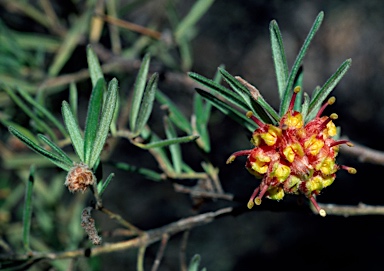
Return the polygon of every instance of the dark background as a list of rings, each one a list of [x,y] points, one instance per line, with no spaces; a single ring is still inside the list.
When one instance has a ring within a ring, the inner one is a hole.
[[[384,4],[380,1],[293,1],[217,0],[198,25],[199,32],[193,43],[194,60],[193,71],[211,78],[222,63],[231,74],[239,75],[257,87],[267,101],[277,108],[279,104],[270,47],[269,24],[272,19],[276,19],[282,32],[288,63],[290,68],[314,20],[320,11],[325,11],[325,18],[304,60],[304,91],[310,93],[318,85],[322,85],[336,70],[345,59],[352,58],[352,67],[333,93],[337,98],[336,104],[326,110],[326,114],[337,113],[340,117],[335,123],[341,127],[342,134],[353,141],[378,150],[384,150],[382,138],[384,106],[383,82]],[[187,259],[198,253],[202,258],[201,266],[210,271],[283,269],[292,270],[382,270],[382,250],[384,218],[380,216],[347,217],[335,216],[322,217],[312,214],[306,206],[292,210],[289,206],[297,205],[297,197],[287,197],[277,204],[264,199],[262,206],[241,214],[221,218],[208,225],[191,230],[187,248]],[[235,195],[236,202],[215,201],[206,203],[198,210],[192,209],[192,201],[188,195],[175,193],[171,183],[157,183],[144,179],[140,176],[115,170],[117,178],[105,194],[104,204],[142,229],[155,228],[188,216],[232,205],[241,211],[258,182],[244,169],[245,159],[240,158],[230,165],[225,165],[225,161],[232,152],[249,148],[249,134],[242,127],[219,112],[214,110],[209,128],[212,139],[212,151],[209,157],[220,170],[220,178],[225,191]],[[356,176],[338,172],[337,180],[318,197],[318,202],[352,205],[362,202],[371,205],[384,205],[382,173],[381,166],[360,163],[356,158],[346,156],[341,153],[337,162],[358,168]],[[101,256],[102,270],[132,270],[136,264],[136,251],[125,251]],[[112,158],[118,161],[147,165],[157,167],[151,156],[123,141]],[[186,113],[191,110],[193,89],[183,89],[170,85],[165,80],[160,82],[160,89],[167,93]],[[160,270],[179,270],[180,234],[170,238]],[[166,1],[153,0],[136,12],[121,19],[144,24],[147,17],[163,16],[161,7]],[[192,147],[185,146],[183,152],[188,162],[198,169],[201,159]],[[159,243],[149,247],[146,253],[146,270],[151,268]],[[195,1],[184,0],[178,2],[179,12],[186,13]],[[102,230],[117,227],[101,215],[98,221]],[[151,115],[151,121],[154,126],[163,116]]]

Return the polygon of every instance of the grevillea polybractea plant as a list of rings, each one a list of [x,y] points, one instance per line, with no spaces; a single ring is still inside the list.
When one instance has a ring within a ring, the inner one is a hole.
[[[272,21],[270,25],[272,52],[276,73],[279,95],[281,100],[279,114],[274,110],[263,98],[256,88],[240,77],[234,77],[222,68],[219,68],[220,74],[233,90],[228,89],[214,81],[194,73],[189,73],[190,77],[206,87],[209,91],[197,89],[199,93],[224,113],[232,117],[253,132],[251,137],[252,149],[237,151],[228,158],[227,165],[240,156],[247,156],[246,169],[262,181],[252,194],[248,203],[248,208],[252,208],[255,204],[260,205],[263,197],[275,200],[282,200],[285,194],[304,194],[310,201],[321,216],[326,216],[325,210],[321,209],[316,201],[316,196],[320,194],[323,188],[330,186],[334,181],[338,170],[343,169],[352,174],[356,174],[356,169],[335,163],[340,144],[353,145],[348,140],[337,140],[338,133],[334,121],[339,117],[334,113],[329,116],[322,116],[324,109],[334,103],[336,99],[332,97],[327,100],[327,97],[350,67],[352,61],[347,59],[322,87],[316,87],[311,97],[302,91],[303,72],[302,61],[310,43],[318,29],[323,19],[323,11],[317,17],[289,73],[281,35],[276,21]]]

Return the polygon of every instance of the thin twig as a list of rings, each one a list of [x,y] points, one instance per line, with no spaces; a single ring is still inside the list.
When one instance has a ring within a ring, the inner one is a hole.
[[[107,15],[101,14],[96,14],[96,15],[101,17],[104,21],[117,26],[142,34],[158,40],[162,39],[161,38],[161,33],[155,30],[150,29],[133,23],[116,18]]]
[[[222,199],[226,200],[231,201],[233,200],[233,196],[232,194],[222,193],[211,192],[199,190],[191,188],[178,184],[174,184],[174,188],[176,192],[191,194],[191,196],[198,197],[208,198],[217,199]]]
[[[384,206],[376,206],[368,205],[361,203],[360,203],[356,206],[343,205],[327,204],[319,204],[320,208],[324,209],[326,211],[327,215],[339,215],[347,217],[348,216],[352,216],[373,215],[384,215]]]
[[[365,163],[371,163],[375,164],[382,165],[384,166],[384,152],[369,148],[365,146],[354,143],[353,142],[354,147],[346,147],[340,148],[341,152],[357,158],[360,162]]]
[[[134,232],[138,235],[144,234],[143,233],[143,231],[139,229],[129,222],[127,221],[118,214],[114,213],[106,208],[102,206],[97,210],[99,210],[108,215],[111,219],[115,220],[121,225]]]
[[[184,232],[183,235],[180,247],[179,255],[180,261],[180,270],[183,271],[187,271],[186,253],[187,244],[189,237],[190,231],[188,230]]]
[[[148,246],[160,240],[164,234],[173,235],[195,227],[210,223],[217,217],[230,214],[234,208],[228,207],[216,211],[185,218],[156,229],[148,230],[136,238],[125,241],[113,243],[106,243],[103,245],[86,249],[80,249],[62,252],[31,252],[27,254],[0,254],[0,261],[23,261],[27,260],[31,261],[35,261],[43,259],[53,260],[60,259],[64,259],[87,256],[88,257],[112,252],[125,250],[133,248],[138,248],[144,245]]]
[[[163,257],[165,249],[167,245],[169,239],[169,235],[168,234],[164,234],[161,241],[160,246],[157,253],[155,260],[151,269],[151,271],[157,271]]]
[[[142,246],[140,246],[137,257],[137,271],[144,271],[144,260],[146,248],[147,247],[144,243]]]

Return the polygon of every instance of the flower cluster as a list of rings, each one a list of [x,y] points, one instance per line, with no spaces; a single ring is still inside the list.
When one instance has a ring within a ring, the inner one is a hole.
[[[340,144],[353,145],[348,140],[335,140],[331,137],[336,136],[336,128],[333,122],[337,117],[337,113],[329,116],[321,116],[325,108],[335,102],[335,98],[331,97],[320,109],[314,119],[305,124],[301,113],[293,110],[297,93],[300,91],[300,87],[296,87],[287,112],[280,120],[279,126],[263,123],[249,112],[247,114],[259,127],[253,132],[251,143],[256,147],[252,149],[235,152],[227,159],[227,164],[232,162],[237,156],[247,156],[246,167],[250,173],[262,179],[260,185],[254,191],[248,203],[248,208],[252,208],[255,204],[260,206],[263,196],[275,200],[281,200],[285,194],[304,194],[312,203],[321,216],[326,216],[325,211],[318,206],[315,197],[322,189],[332,184],[336,177],[335,173],[340,169],[344,169],[352,174],[356,174],[356,169],[342,165],[337,165],[335,161]]]

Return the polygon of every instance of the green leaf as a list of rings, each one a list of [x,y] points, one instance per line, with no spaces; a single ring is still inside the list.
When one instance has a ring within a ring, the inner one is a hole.
[[[151,76],[151,77],[148,84],[145,89],[141,103],[135,129],[133,132],[134,135],[138,135],[146,124],[149,118],[152,111],[155,95],[157,88],[158,78],[158,74],[156,73]]]
[[[252,110],[256,117],[257,117],[266,123],[270,123],[273,124],[280,121],[280,117],[270,105],[264,100],[260,94],[255,94],[259,97],[252,97],[249,89],[245,86],[237,79],[230,74],[225,70],[221,68],[219,70],[223,76],[225,80],[238,95],[241,96],[244,101],[248,106],[248,110]]]
[[[195,2],[190,11],[183,19],[180,23],[175,31],[175,39],[178,41],[182,39],[188,39],[189,31],[190,33],[191,29],[207,11],[214,2],[214,0],[199,0]]]
[[[105,103],[102,110],[101,118],[94,142],[93,148],[88,166],[91,168],[95,165],[100,155],[105,143],[114,114],[117,102],[118,90],[118,82],[116,78],[113,78],[110,82],[108,88],[107,97],[106,95]]]
[[[272,51],[272,55],[275,67],[276,76],[279,94],[280,99],[282,100],[287,82],[288,76],[289,71],[286,58],[284,47],[280,30],[276,21],[274,19],[270,24],[269,31],[270,29],[270,34]]]
[[[85,164],[89,164],[90,158],[93,151],[93,147],[96,136],[96,132],[99,126],[100,113],[102,109],[103,99],[104,79],[100,78],[97,82],[92,91],[88,107],[86,122],[85,126],[84,143],[84,160]]]
[[[77,116],[78,114],[78,91],[75,83],[73,81],[70,85],[69,100],[70,107],[72,112],[74,116]]]
[[[324,12],[320,12],[315,20],[315,21],[309,33],[304,42],[303,46],[302,46],[298,55],[294,63],[291,71],[289,75],[288,81],[284,92],[284,96],[281,103],[280,108],[280,116],[282,116],[287,112],[288,108],[293,92],[293,88],[294,82],[298,72],[311,41],[318,30],[322,22],[324,16]]]
[[[298,86],[302,90],[298,93],[297,93],[294,106],[294,110],[300,112],[301,112],[302,103],[303,93],[303,76],[304,78],[303,66],[300,66],[299,70],[296,77],[293,89]]]
[[[131,131],[135,131],[136,129],[136,125],[139,112],[145,86],[146,84],[149,67],[150,61],[150,55],[146,54],[143,59],[135,82],[133,96],[131,105],[130,116],[130,127]]]
[[[237,110],[233,108],[227,104],[211,94],[203,90],[197,89],[196,90],[197,92],[206,99],[210,102],[223,113],[236,121],[243,126],[245,126],[248,130],[252,132],[256,129],[257,125],[251,120]]]
[[[11,134],[12,134],[18,138],[23,142],[31,149],[37,153],[47,158],[53,163],[59,167],[67,171],[72,167],[72,164],[70,164],[62,158],[48,151],[36,144],[28,138],[11,126],[8,127],[8,128]]]
[[[168,115],[170,119],[175,125],[183,131],[189,134],[192,133],[192,129],[191,125],[187,119],[183,114],[177,107],[165,94],[158,90],[157,89],[155,96],[156,100],[160,103],[167,106],[167,110],[170,111]]]
[[[17,96],[15,92],[11,89],[5,86],[3,89],[4,89],[11,98],[20,108],[25,114],[33,120],[38,130],[47,134],[56,141],[58,139],[57,138],[51,127],[50,127],[37,116],[25,103],[21,98]]]
[[[77,154],[81,161],[84,161],[84,140],[79,126],[70,108],[69,104],[65,101],[63,101],[62,106],[62,113],[64,121],[65,124],[74,148]]]
[[[191,72],[187,74],[191,77],[191,78],[199,83],[204,86],[208,88],[212,91],[223,97],[233,104],[246,112],[246,111],[250,110],[246,103],[240,99],[238,95],[234,92],[220,85],[214,81],[210,79],[204,77],[198,74]]]
[[[32,165],[30,168],[30,172],[27,183],[26,188],[24,207],[23,218],[23,244],[26,251],[30,251],[31,250],[30,245],[30,238],[29,240],[30,232],[31,221],[32,211],[32,194],[34,182],[35,167]]]
[[[146,144],[144,144],[136,142],[131,142],[135,145],[143,149],[147,149],[158,148],[169,146],[173,144],[178,144],[191,142],[195,140],[200,137],[197,135],[189,135],[191,136],[186,136],[175,138],[153,142]]]
[[[173,144],[169,146],[169,148],[171,155],[174,171],[177,173],[181,173],[182,157],[180,144]],[[167,137],[168,141],[172,139],[177,138],[177,134],[175,129],[170,120],[166,117],[164,117],[164,121],[165,133]]]
[[[164,179],[162,174],[156,172],[150,169],[140,167],[136,167],[136,166],[121,162],[117,162],[119,163],[113,163],[112,165],[119,169],[135,173],[138,173],[142,175],[146,178],[155,181],[161,181]]]
[[[60,148],[57,145],[44,135],[42,134],[38,134],[38,138],[48,145],[48,146],[52,148],[52,150],[56,152],[60,157],[69,164],[73,164],[73,162],[69,156]]]
[[[111,173],[104,182],[99,182],[98,185],[98,193],[100,197],[104,192],[107,187],[113,178],[114,177],[114,173]]]
[[[43,106],[34,99],[31,96],[31,95],[24,90],[20,88],[17,89],[21,96],[32,106],[34,110],[39,112],[43,115],[42,116],[47,118],[47,120],[51,121],[60,131],[64,136],[67,136],[67,132],[62,124],[58,121],[56,117],[54,117],[52,113],[51,113]]]
[[[353,60],[349,59],[345,61],[344,61],[338,69],[326,82],[315,95],[312,100],[309,106],[308,112],[308,116],[312,114],[315,110],[317,108],[324,102],[327,97],[332,91],[349,69]]]
[[[206,111],[210,110],[212,104],[208,102],[205,103],[205,107],[204,104],[203,99],[201,95],[200,95],[196,92],[194,96],[194,113],[195,119],[196,133],[200,135],[200,137],[197,141],[197,143],[204,151],[208,153],[210,150],[210,139],[207,127],[208,122],[209,118],[209,115],[207,115]]]
[[[61,42],[61,45],[54,58],[53,62],[49,68],[48,74],[52,76],[56,76],[61,70],[71,56],[73,52],[76,48],[81,40],[84,36],[84,34],[89,26],[89,22],[90,16],[93,11],[89,10],[85,12],[79,17],[75,19],[77,20],[71,25],[75,26],[69,30],[64,38]]]
[[[195,254],[191,260],[189,265],[188,267],[188,271],[198,271],[198,270],[200,263],[201,259],[200,255],[196,254]]]
[[[100,63],[97,56],[93,50],[91,45],[88,45],[87,48],[87,60],[89,69],[90,77],[92,82],[92,86],[94,89],[100,79],[102,79],[105,85],[105,81],[103,73],[101,68]]]
[[[300,111],[302,115],[304,121],[306,119],[308,112],[309,105],[310,99],[309,95],[305,92],[304,93],[304,101],[302,105],[301,111]]]

